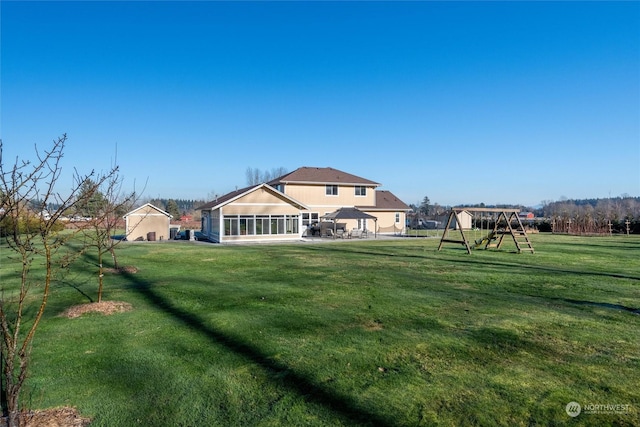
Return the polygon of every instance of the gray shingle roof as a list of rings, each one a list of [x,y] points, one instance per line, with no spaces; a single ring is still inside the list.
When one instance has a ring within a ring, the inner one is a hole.
[[[205,210],[213,208],[215,206],[222,204],[227,201],[232,199],[246,192],[257,185],[253,185],[248,187],[247,187],[233,191],[224,195],[195,209],[198,210]]]
[[[359,209],[368,210],[394,210],[407,211],[412,209],[406,204],[389,191],[385,190],[376,190],[376,206],[358,206]]]
[[[302,183],[325,184],[349,184],[360,185],[379,186],[379,183],[329,167],[302,167],[269,182],[271,186],[283,183]]]

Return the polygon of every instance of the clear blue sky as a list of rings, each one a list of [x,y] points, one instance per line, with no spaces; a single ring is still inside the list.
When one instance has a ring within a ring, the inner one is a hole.
[[[43,148],[64,132],[69,138],[64,161],[65,171],[107,170],[116,154],[127,187],[140,186],[148,179],[145,196],[198,199],[246,186],[246,168],[293,170],[302,166],[334,167],[378,182],[408,203],[419,203],[425,195],[439,204],[483,203],[519,203],[527,205],[563,198],[598,198],[623,195],[640,196],[640,3],[636,2],[258,2],[1,2],[1,134],[6,162],[15,157],[32,158],[34,143]]]

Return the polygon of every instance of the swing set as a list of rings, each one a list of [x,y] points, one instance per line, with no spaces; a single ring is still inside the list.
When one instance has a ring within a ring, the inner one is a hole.
[[[455,207],[451,209],[438,249],[440,251],[444,243],[455,243],[464,245],[468,253],[471,254],[471,248],[478,249],[483,247],[486,249],[493,248],[500,249],[506,235],[510,235],[515,243],[518,253],[525,251],[529,251],[534,254],[534,249],[518,215],[521,209],[486,208],[467,208]],[[465,232],[465,228],[460,215],[462,212],[466,212],[474,217],[474,238],[478,230],[475,213],[480,214],[480,227],[481,237],[474,240],[471,245]],[[460,231],[461,239],[456,239],[449,236],[449,230],[455,220],[455,227]],[[486,228],[487,234],[484,234],[484,214],[491,214],[486,220]],[[489,232],[490,224],[490,220],[494,223],[493,228]]]

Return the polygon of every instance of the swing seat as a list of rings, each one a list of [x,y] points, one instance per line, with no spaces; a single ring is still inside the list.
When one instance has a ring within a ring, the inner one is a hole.
[[[491,232],[490,234],[480,239],[475,240],[475,243],[476,247],[482,246],[483,244],[487,244],[494,240],[498,239],[497,238],[495,234],[496,233]]]

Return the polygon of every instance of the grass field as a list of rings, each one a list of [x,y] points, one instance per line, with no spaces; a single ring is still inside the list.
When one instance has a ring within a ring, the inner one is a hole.
[[[132,303],[133,311],[108,316],[92,314],[71,320],[59,315],[71,305],[85,303],[97,293],[91,259],[87,259],[54,288],[45,319],[35,341],[31,374],[22,399],[32,409],[73,405],[96,426],[367,425],[375,426],[462,425],[640,425],[640,237],[590,237],[531,235],[536,254],[517,254],[506,251],[477,251],[469,256],[462,246],[447,245],[438,253],[438,239],[367,240],[299,244],[228,246],[165,242],[120,245],[120,263],[139,269],[134,273],[111,274],[106,278],[104,299]],[[571,418],[564,409],[573,400],[582,406],[582,414]],[[12,272],[6,261],[0,270],[5,285]]]

